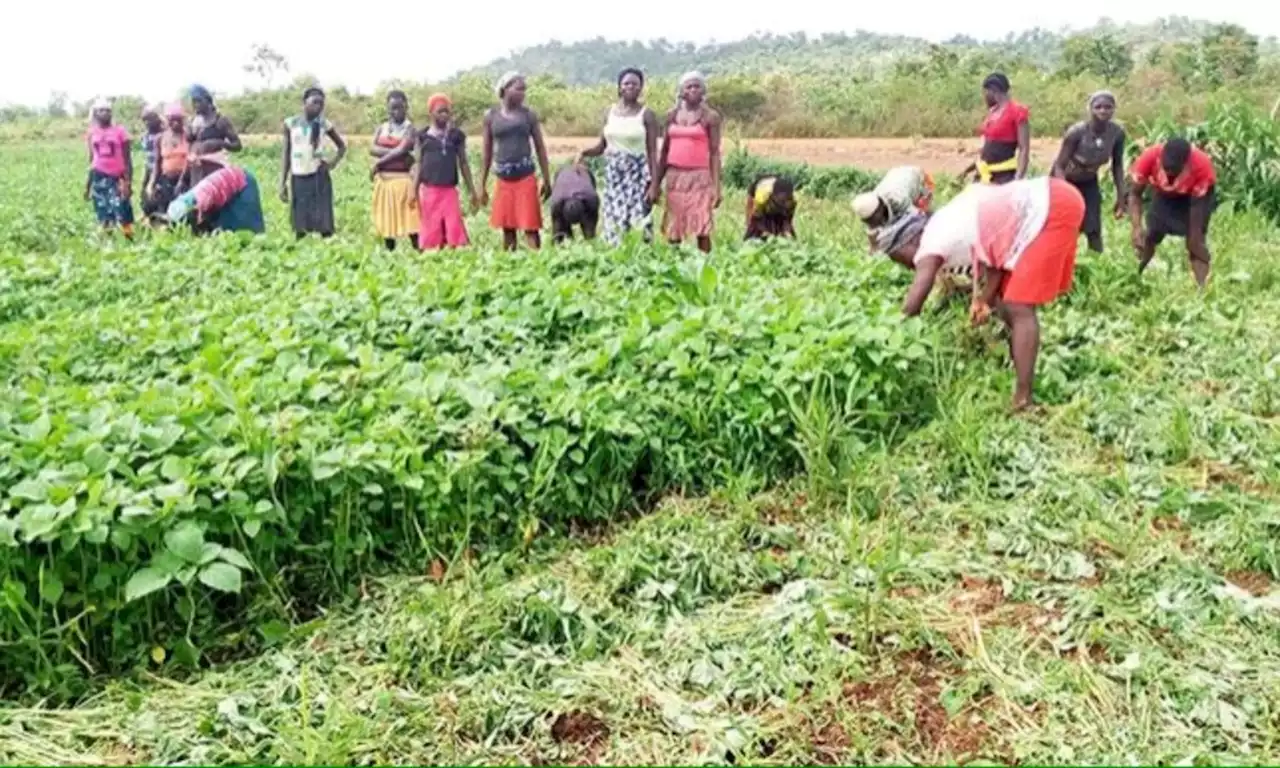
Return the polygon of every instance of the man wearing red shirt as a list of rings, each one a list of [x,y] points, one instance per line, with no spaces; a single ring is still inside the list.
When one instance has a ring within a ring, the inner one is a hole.
[[[1129,196],[1129,210],[1132,228],[1133,245],[1138,252],[1140,272],[1144,270],[1153,257],[1159,244],[1169,235],[1185,238],[1192,271],[1199,286],[1204,289],[1210,269],[1210,255],[1206,238],[1210,219],[1216,204],[1215,186],[1216,176],[1212,160],[1205,152],[1191,146],[1187,140],[1175,137],[1164,144],[1150,147],[1136,160],[1131,170],[1132,185]],[[1150,187],[1152,191],[1152,201],[1143,228],[1143,194]]]

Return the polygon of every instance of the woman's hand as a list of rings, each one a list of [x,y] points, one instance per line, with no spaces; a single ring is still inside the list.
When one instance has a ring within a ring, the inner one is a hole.
[[[473,192],[470,197],[470,201],[472,209],[472,213],[476,212],[487,205],[487,196],[481,192]]]
[[[1131,237],[1131,242],[1135,250],[1141,251],[1144,250],[1147,238],[1147,235],[1144,229],[1139,227],[1140,228],[1134,228]]]
[[[971,326],[976,328],[985,324],[989,319],[992,311],[990,306],[984,301],[980,299],[976,299],[971,303],[970,314],[970,318]]]
[[[541,185],[540,192],[541,199],[545,201],[549,199],[552,193],[552,190],[550,182],[544,179]]]
[[[282,180],[279,185],[278,193],[280,201],[288,204],[289,200],[289,189],[287,181]]]
[[[655,183],[651,183],[646,194],[646,198],[650,205],[656,205],[659,201],[661,197],[661,192],[659,186]]]
[[[1115,220],[1119,221],[1125,218],[1127,214],[1126,204],[1122,200],[1118,200],[1115,204],[1113,213]]]

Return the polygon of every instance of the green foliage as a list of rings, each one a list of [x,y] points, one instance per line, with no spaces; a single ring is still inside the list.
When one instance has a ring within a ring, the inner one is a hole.
[[[1126,79],[1133,70],[1134,64],[1129,48],[1111,34],[1099,35],[1075,35],[1067,38],[1063,43],[1060,72],[1073,76],[1084,73],[1094,75],[1107,84],[1121,82]]]
[[[875,265],[860,254],[784,247],[707,260],[676,249],[566,247],[512,257],[491,247],[420,257],[382,251],[367,236],[367,176],[352,164],[338,176],[338,221],[347,238],[295,243],[269,204],[271,236],[194,239],[181,233],[145,233],[134,247],[100,242],[75,194],[83,158],[69,147],[3,153],[11,191],[0,211],[0,386],[0,581],[7,610],[0,613],[0,686],[74,693],[79,673],[129,668],[157,645],[192,659],[209,646],[222,623],[284,618],[346,593],[366,574],[388,563],[420,564],[464,550],[517,548],[538,531],[608,521],[672,490],[700,492],[746,475],[771,484],[801,469],[792,403],[806,399],[820,376],[833,413],[858,425],[850,439],[878,435],[921,420],[932,406],[926,387],[930,345],[885,296],[860,287],[875,281]],[[268,147],[243,155],[260,179],[270,177],[276,154]]]

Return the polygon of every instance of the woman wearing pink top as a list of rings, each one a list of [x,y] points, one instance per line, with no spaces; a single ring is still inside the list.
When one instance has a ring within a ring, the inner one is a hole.
[[[665,138],[649,193],[651,203],[657,203],[664,178],[666,182],[667,201],[663,227],[669,242],[679,244],[689,237],[696,237],[698,248],[704,252],[710,252],[714,210],[722,201],[721,174],[721,115],[704,103],[706,88],[705,80],[701,74],[692,71],[680,79],[678,106],[668,113]]]
[[[98,220],[103,228],[118,226],[127,237],[132,237],[133,213],[131,203],[132,164],[130,138],[123,127],[112,123],[112,108],[109,102],[100,99],[94,103],[91,112],[92,121],[86,138],[88,146],[90,166],[84,194],[86,201],[92,200]]]

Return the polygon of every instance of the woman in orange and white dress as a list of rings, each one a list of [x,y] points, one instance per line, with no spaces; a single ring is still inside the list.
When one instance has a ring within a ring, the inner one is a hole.
[[[903,313],[911,317],[920,313],[940,270],[972,263],[975,278],[970,317],[974,325],[985,323],[994,309],[1010,328],[1010,349],[1016,374],[1013,408],[1017,411],[1031,406],[1035,365],[1040,343],[1037,307],[1049,303],[1070,289],[1073,281],[1079,229],[1086,212],[1082,194],[1069,183],[1056,177],[1015,181],[1000,186],[972,186],[931,217],[922,232],[894,248],[896,258],[912,260],[916,275],[904,304]],[[977,277],[984,283],[979,294]]]

